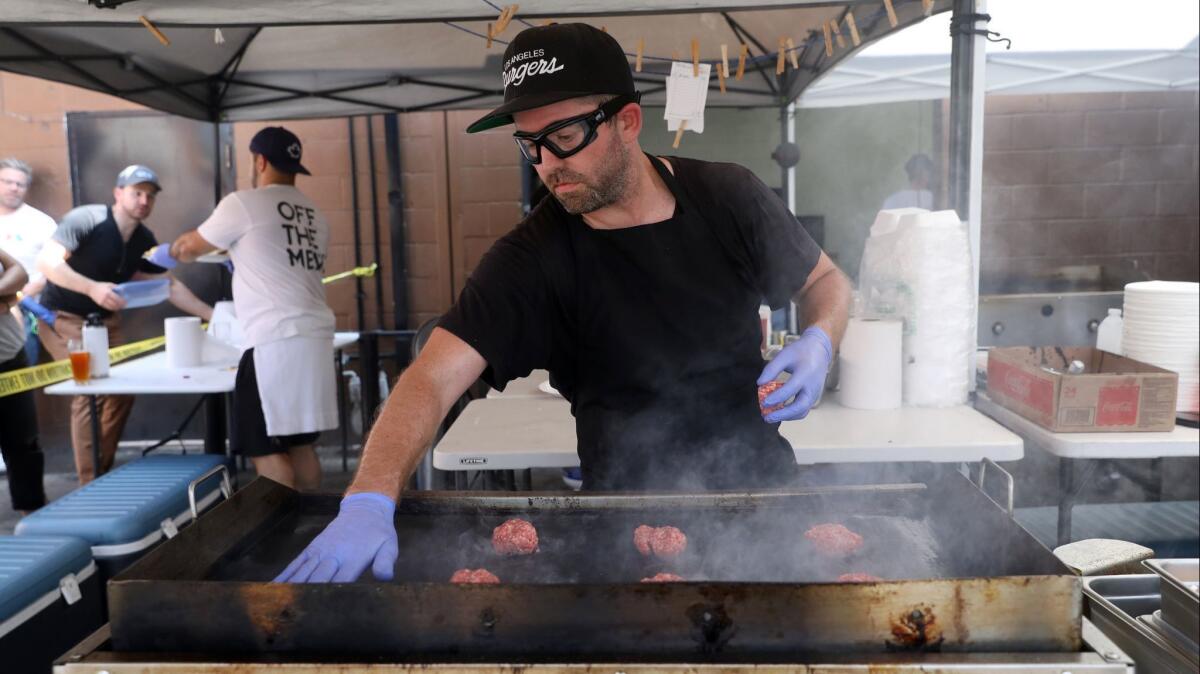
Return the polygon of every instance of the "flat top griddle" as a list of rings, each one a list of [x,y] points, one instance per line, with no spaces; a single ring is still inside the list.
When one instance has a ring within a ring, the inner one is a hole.
[[[395,516],[402,547],[394,581],[317,585],[267,583],[335,516],[339,497],[300,494],[260,479],[113,580],[109,589],[115,647],[142,651],[265,652],[473,660],[512,656],[522,661],[775,661],[801,653],[965,651],[1071,651],[1079,648],[1079,581],[1052,555],[961,476],[953,475],[926,483],[805,488],[784,492],[700,494],[509,495],[423,492],[404,496]],[[688,551],[671,562],[642,557],[632,545],[633,528],[641,524],[679,526],[689,537]],[[514,515],[530,520],[539,530],[540,551],[527,557],[504,558],[491,551],[491,529]],[[847,557],[823,555],[802,534],[818,523],[841,523],[864,537],[864,547]],[[446,582],[457,568],[487,568],[502,579],[502,585],[455,586]],[[690,582],[651,585],[637,582],[662,570],[680,574]],[[846,572],[870,573],[891,582],[846,584],[833,582]]]

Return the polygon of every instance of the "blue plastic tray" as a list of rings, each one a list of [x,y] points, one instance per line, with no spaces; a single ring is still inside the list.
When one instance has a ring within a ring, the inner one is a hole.
[[[58,589],[60,580],[69,574],[78,574],[92,562],[90,546],[82,539],[65,537],[21,536],[0,536],[0,622],[7,620],[48,593]]]
[[[223,463],[225,457],[209,454],[191,455],[153,455],[128,463],[40,509],[19,522],[15,532],[20,536],[72,536],[80,538],[96,548],[92,552],[97,559],[131,553],[151,546],[161,538],[161,524],[170,517],[178,526],[191,519],[187,493],[189,483],[211,469]],[[198,486],[196,497],[198,502],[219,488],[220,478],[215,476]]]

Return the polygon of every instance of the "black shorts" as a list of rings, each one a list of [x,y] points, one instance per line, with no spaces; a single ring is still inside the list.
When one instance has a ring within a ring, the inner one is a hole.
[[[239,363],[233,396],[233,412],[231,416],[231,446],[233,451],[248,457],[258,457],[287,452],[290,447],[313,444],[319,436],[319,432],[314,432],[280,436],[268,436],[266,423],[258,388],[252,348],[244,352]]]

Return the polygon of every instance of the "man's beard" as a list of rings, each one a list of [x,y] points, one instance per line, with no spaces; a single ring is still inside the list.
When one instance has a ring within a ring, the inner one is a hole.
[[[581,174],[570,171],[564,168],[555,171],[546,177],[546,182],[553,195],[570,214],[584,214],[593,212],[620,201],[624,196],[631,180],[630,167],[630,154],[627,147],[615,139],[604,155],[605,160],[600,166],[593,182]],[[560,193],[553,188],[564,182],[577,183],[574,189],[565,193]]]
[[[15,210],[20,208],[23,203],[23,199],[19,197],[14,197],[10,198],[6,197],[0,197],[0,205],[3,205],[6,209]]]

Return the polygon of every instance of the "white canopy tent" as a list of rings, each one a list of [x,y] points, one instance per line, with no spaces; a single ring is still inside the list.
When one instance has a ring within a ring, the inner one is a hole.
[[[1120,12],[1088,0],[1057,0],[1051,4],[1024,0],[991,0],[989,10],[997,18],[989,25],[1012,43],[993,42],[987,45],[986,94],[1024,94],[1196,90],[1200,79],[1197,27],[1200,22],[1200,4],[1192,0],[1143,0],[1136,12]],[[950,81],[949,17],[943,14],[896,33],[850,57],[806,88],[796,105],[803,107],[831,107],[948,98]]]
[[[709,106],[783,107],[825,71],[854,52],[845,15],[852,11],[864,46],[950,6],[949,0],[937,0],[926,8],[921,0],[893,0],[898,26],[893,30],[881,0],[833,6],[824,0],[724,0],[716,3],[693,0],[545,0],[524,3],[508,28],[487,47],[488,24],[495,22],[502,6],[490,0],[346,0],[332,4],[324,0],[183,2],[170,0],[5,0],[0,18],[0,69],[85,87],[179,115],[210,121],[299,118],[492,106],[500,100],[499,63],[506,41],[526,25],[579,19],[604,28],[622,44],[634,62],[639,41],[644,41],[643,71],[637,76],[647,104],[663,104],[663,78],[672,59],[691,60],[691,40],[699,42],[701,59],[716,63],[726,43],[735,66],[740,42],[751,49],[745,78],[728,83],[728,94],[709,96]],[[837,20],[845,45],[826,55],[822,25]],[[774,74],[780,38],[794,42],[784,76]],[[164,46],[140,20],[143,16],[171,42]]]

